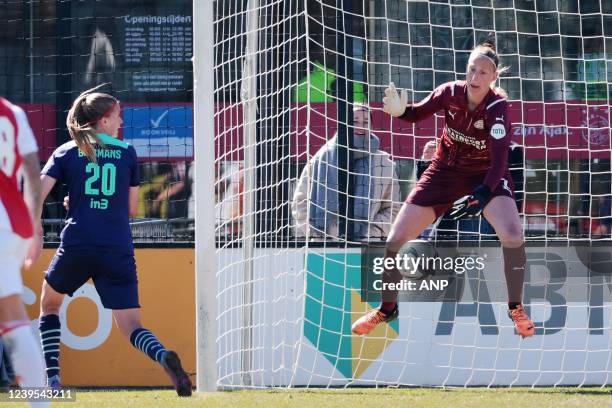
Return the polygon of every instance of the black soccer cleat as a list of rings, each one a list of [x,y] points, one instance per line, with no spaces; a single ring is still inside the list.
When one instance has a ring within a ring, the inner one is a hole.
[[[162,362],[161,364],[172,381],[179,397],[188,397],[192,395],[192,384],[189,377],[182,367],[179,357],[175,351],[168,350],[162,358]]]

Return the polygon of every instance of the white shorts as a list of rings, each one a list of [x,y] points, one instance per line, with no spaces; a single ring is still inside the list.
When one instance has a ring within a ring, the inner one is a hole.
[[[29,246],[31,240],[20,237],[10,231],[0,230],[0,299],[11,295],[22,294],[23,288],[21,273],[21,269],[27,253]]]

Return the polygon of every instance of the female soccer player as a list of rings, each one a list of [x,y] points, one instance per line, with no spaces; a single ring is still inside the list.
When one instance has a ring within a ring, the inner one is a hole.
[[[165,348],[150,331],[142,327],[138,298],[137,275],[129,219],[136,212],[139,181],[136,152],[133,147],[117,139],[118,130],[122,124],[119,101],[110,95],[98,92],[96,87],[81,94],[74,102],[68,114],[67,124],[72,140],[57,148],[42,170],[42,196],[44,200],[57,181],[67,184],[69,191],[69,205],[65,225],[61,233],[61,243],[47,271],[42,289],[40,322],[39,326],[49,386],[59,387],[59,355],[60,329],[59,310],[65,294],[71,295],[91,277],[104,307],[112,309],[114,319],[119,329],[133,345],[163,367],[170,377],[179,396],[191,396],[191,381],[183,369],[177,354]]]
[[[22,287],[21,270],[23,264],[28,270],[39,256],[42,243],[42,230],[33,228],[33,220],[38,216],[36,212],[40,206],[40,192],[41,188],[39,176],[40,168],[36,141],[25,114],[23,110],[5,99],[0,97],[0,185],[0,335],[5,343],[19,383],[20,387],[44,387],[44,369],[42,353],[31,330],[31,324],[22,300]],[[19,180],[17,173],[23,168],[25,179],[25,198],[19,190]],[[49,407],[48,403],[41,403],[33,406]]]
[[[504,257],[504,269],[508,290],[509,315],[519,335],[526,337],[534,335],[534,325],[522,307],[522,290],[526,258],[521,224],[514,198],[513,185],[508,168],[508,148],[511,141],[510,126],[505,90],[491,87],[500,74],[507,69],[500,67],[493,40],[489,40],[473,49],[468,60],[466,80],[446,83],[438,87],[422,102],[407,106],[407,94],[404,89],[399,97],[392,82],[383,97],[384,111],[395,117],[415,122],[425,119],[441,109],[445,110],[446,123],[434,159],[417,183],[398,214],[387,240],[386,256],[394,257],[405,242],[415,239],[425,227],[450,208],[454,210],[451,214],[455,219],[478,216],[482,213],[493,227],[502,244]],[[397,291],[384,291],[382,305],[356,320],[351,329],[357,334],[367,334],[382,322],[390,321],[398,317]],[[383,283],[398,283],[401,276],[396,269],[385,271]]]

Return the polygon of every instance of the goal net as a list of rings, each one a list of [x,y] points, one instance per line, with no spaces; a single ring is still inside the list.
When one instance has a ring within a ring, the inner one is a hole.
[[[610,108],[612,65],[612,3],[608,1],[515,0],[409,1],[288,0],[216,0],[212,17],[194,15],[195,24],[214,24],[214,135],[195,125],[196,138],[215,137],[215,208],[198,205],[197,211],[214,211],[217,273],[216,310],[216,373],[218,387],[348,386],[509,386],[608,385],[611,381],[611,307],[607,277],[595,282],[589,272],[582,277],[582,295],[549,278],[553,270],[566,270],[566,284],[583,263],[576,243],[607,245],[611,229]],[[496,84],[508,91],[513,141],[509,157],[518,206],[527,243],[537,242],[539,247],[528,246],[525,301],[537,328],[535,336],[521,340],[506,314],[501,250],[495,247],[495,232],[483,218],[456,223],[445,218],[426,236],[434,242],[467,242],[480,246],[492,241],[486,268],[498,274],[489,280],[479,275],[467,286],[479,288],[471,300],[454,302],[401,302],[399,319],[363,337],[351,335],[351,323],[379,302],[361,297],[363,246],[384,242],[397,211],[413,187],[426,143],[441,135],[445,119],[440,113],[414,125],[382,113],[382,98],[389,81],[408,92],[410,102],[419,102],[441,83],[464,79],[469,52],[494,31],[501,63],[511,68]]]

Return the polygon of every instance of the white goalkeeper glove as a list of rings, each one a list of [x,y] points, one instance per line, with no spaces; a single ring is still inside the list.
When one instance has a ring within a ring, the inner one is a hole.
[[[405,89],[401,91],[401,96],[399,96],[397,91],[393,82],[391,82],[389,86],[385,91],[385,95],[386,95],[383,99],[383,111],[389,114],[394,117],[399,117],[404,113],[407,106],[407,101],[408,99],[407,92]]]

